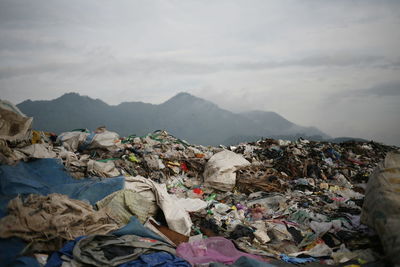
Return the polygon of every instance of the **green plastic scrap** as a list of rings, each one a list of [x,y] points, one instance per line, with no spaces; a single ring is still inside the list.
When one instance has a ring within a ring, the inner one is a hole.
[[[203,234],[200,229],[200,228],[193,226],[192,227],[192,228],[196,234]]]
[[[308,218],[309,220],[310,216],[308,212],[304,210],[299,210],[295,212],[291,214],[290,214],[288,219],[291,221],[294,221],[300,223],[304,223]]]
[[[96,160],[99,162],[105,162],[118,160],[121,158],[107,158],[109,159]]]
[[[137,136],[133,134],[134,135],[129,135],[128,137],[124,138],[125,139],[120,142],[124,144],[128,143],[131,143],[134,139],[134,138],[138,137]]]
[[[212,194],[205,199],[207,201],[211,201],[215,199],[217,195],[217,194],[214,193]]]
[[[128,158],[131,162],[140,163],[140,160],[136,158],[135,154],[131,153]]]
[[[317,234],[316,236],[316,234],[312,232],[307,232],[309,233],[306,233],[303,239],[298,246],[299,247],[304,247],[312,243],[316,240],[317,240],[318,236]]]
[[[163,143],[167,142],[169,140],[165,140],[161,138],[160,137],[162,133],[158,131],[156,131],[151,134],[145,135],[156,141]],[[174,143],[178,143],[184,145],[186,147],[190,146],[190,144],[189,144],[185,141],[175,137],[176,136],[169,135],[171,136],[175,139]]]

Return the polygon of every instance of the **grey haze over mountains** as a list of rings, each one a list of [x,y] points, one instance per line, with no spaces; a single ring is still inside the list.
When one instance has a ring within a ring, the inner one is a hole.
[[[207,145],[232,144],[243,141],[249,141],[262,137],[286,138],[291,139],[302,136],[317,139],[330,138],[326,134],[314,127],[303,127],[291,122],[274,112],[258,111],[252,111],[241,113],[234,113],[220,108],[213,103],[186,93],[180,93],[163,103],[158,105],[139,102],[124,102],[118,105],[109,105],[98,99],[93,99],[87,96],[82,96],[76,93],[68,93],[54,100],[38,101],[27,100],[17,105],[27,116],[34,117],[34,128],[59,133],[78,128],[86,128],[93,130],[104,124],[109,130],[118,132],[122,136],[127,136],[133,134],[140,136],[161,129],[166,130],[178,138],[184,139],[191,143]]]

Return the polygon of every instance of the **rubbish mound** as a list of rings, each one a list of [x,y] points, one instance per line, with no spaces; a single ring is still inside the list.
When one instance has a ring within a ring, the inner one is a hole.
[[[399,148],[374,142],[360,142],[352,141],[341,143],[315,142],[302,139],[295,141],[265,139],[229,147],[215,147],[190,144],[163,131],[156,131],[145,136],[122,137],[103,126],[92,132],[86,129],[78,129],[58,135],[31,129],[32,118],[28,118],[8,102],[2,101],[0,105],[0,260],[4,265],[47,266],[283,266],[290,264],[352,266],[395,264],[399,262],[400,218],[399,213],[400,197],[399,184],[400,156]]]

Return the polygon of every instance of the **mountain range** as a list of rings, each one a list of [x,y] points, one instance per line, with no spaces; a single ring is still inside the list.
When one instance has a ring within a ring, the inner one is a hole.
[[[326,139],[330,137],[315,127],[304,127],[296,124],[271,111],[253,111],[237,113],[222,109],[213,103],[187,93],[180,93],[163,103],[158,105],[140,102],[124,102],[118,105],[109,105],[101,100],[92,98],[74,93],[68,93],[56,99],[35,101],[26,100],[16,106],[28,116],[34,117],[33,128],[41,130],[59,133],[78,128],[86,128],[93,130],[100,126],[105,125],[109,130],[117,132],[122,136],[127,136],[133,134],[140,136],[161,129],[166,130],[175,136],[191,143],[204,145],[233,144],[244,141],[252,141],[263,137],[293,139],[300,137],[318,140]]]

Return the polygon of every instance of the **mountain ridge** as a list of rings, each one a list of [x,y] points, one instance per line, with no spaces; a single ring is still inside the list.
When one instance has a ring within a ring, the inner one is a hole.
[[[67,93],[55,99],[34,101],[27,99],[16,106],[28,116],[34,117],[34,128],[58,133],[78,128],[85,128],[94,129],[101,125],[106,125],[109,130],[115,131],[123,136],[127,136],[131,134],[144,135],[155,130],[164,129],[176,136],[195,144],[211,145],[228,144],[227,140],[237,137],[245,138],[247,136],[268,137],[281,135],[290,136],[301,136],[306,137],[319,135],[321,139],[330,137],[315,127],[304,127],[289,121],[277,113],[270,111],[252,111],[236,113],[221,108],[214,103],[185,92],[181,92],[161,104],[154,104],[131,101],[126,101],[116,105],[110,105],[99,99],[95,99],[75,93]]]

